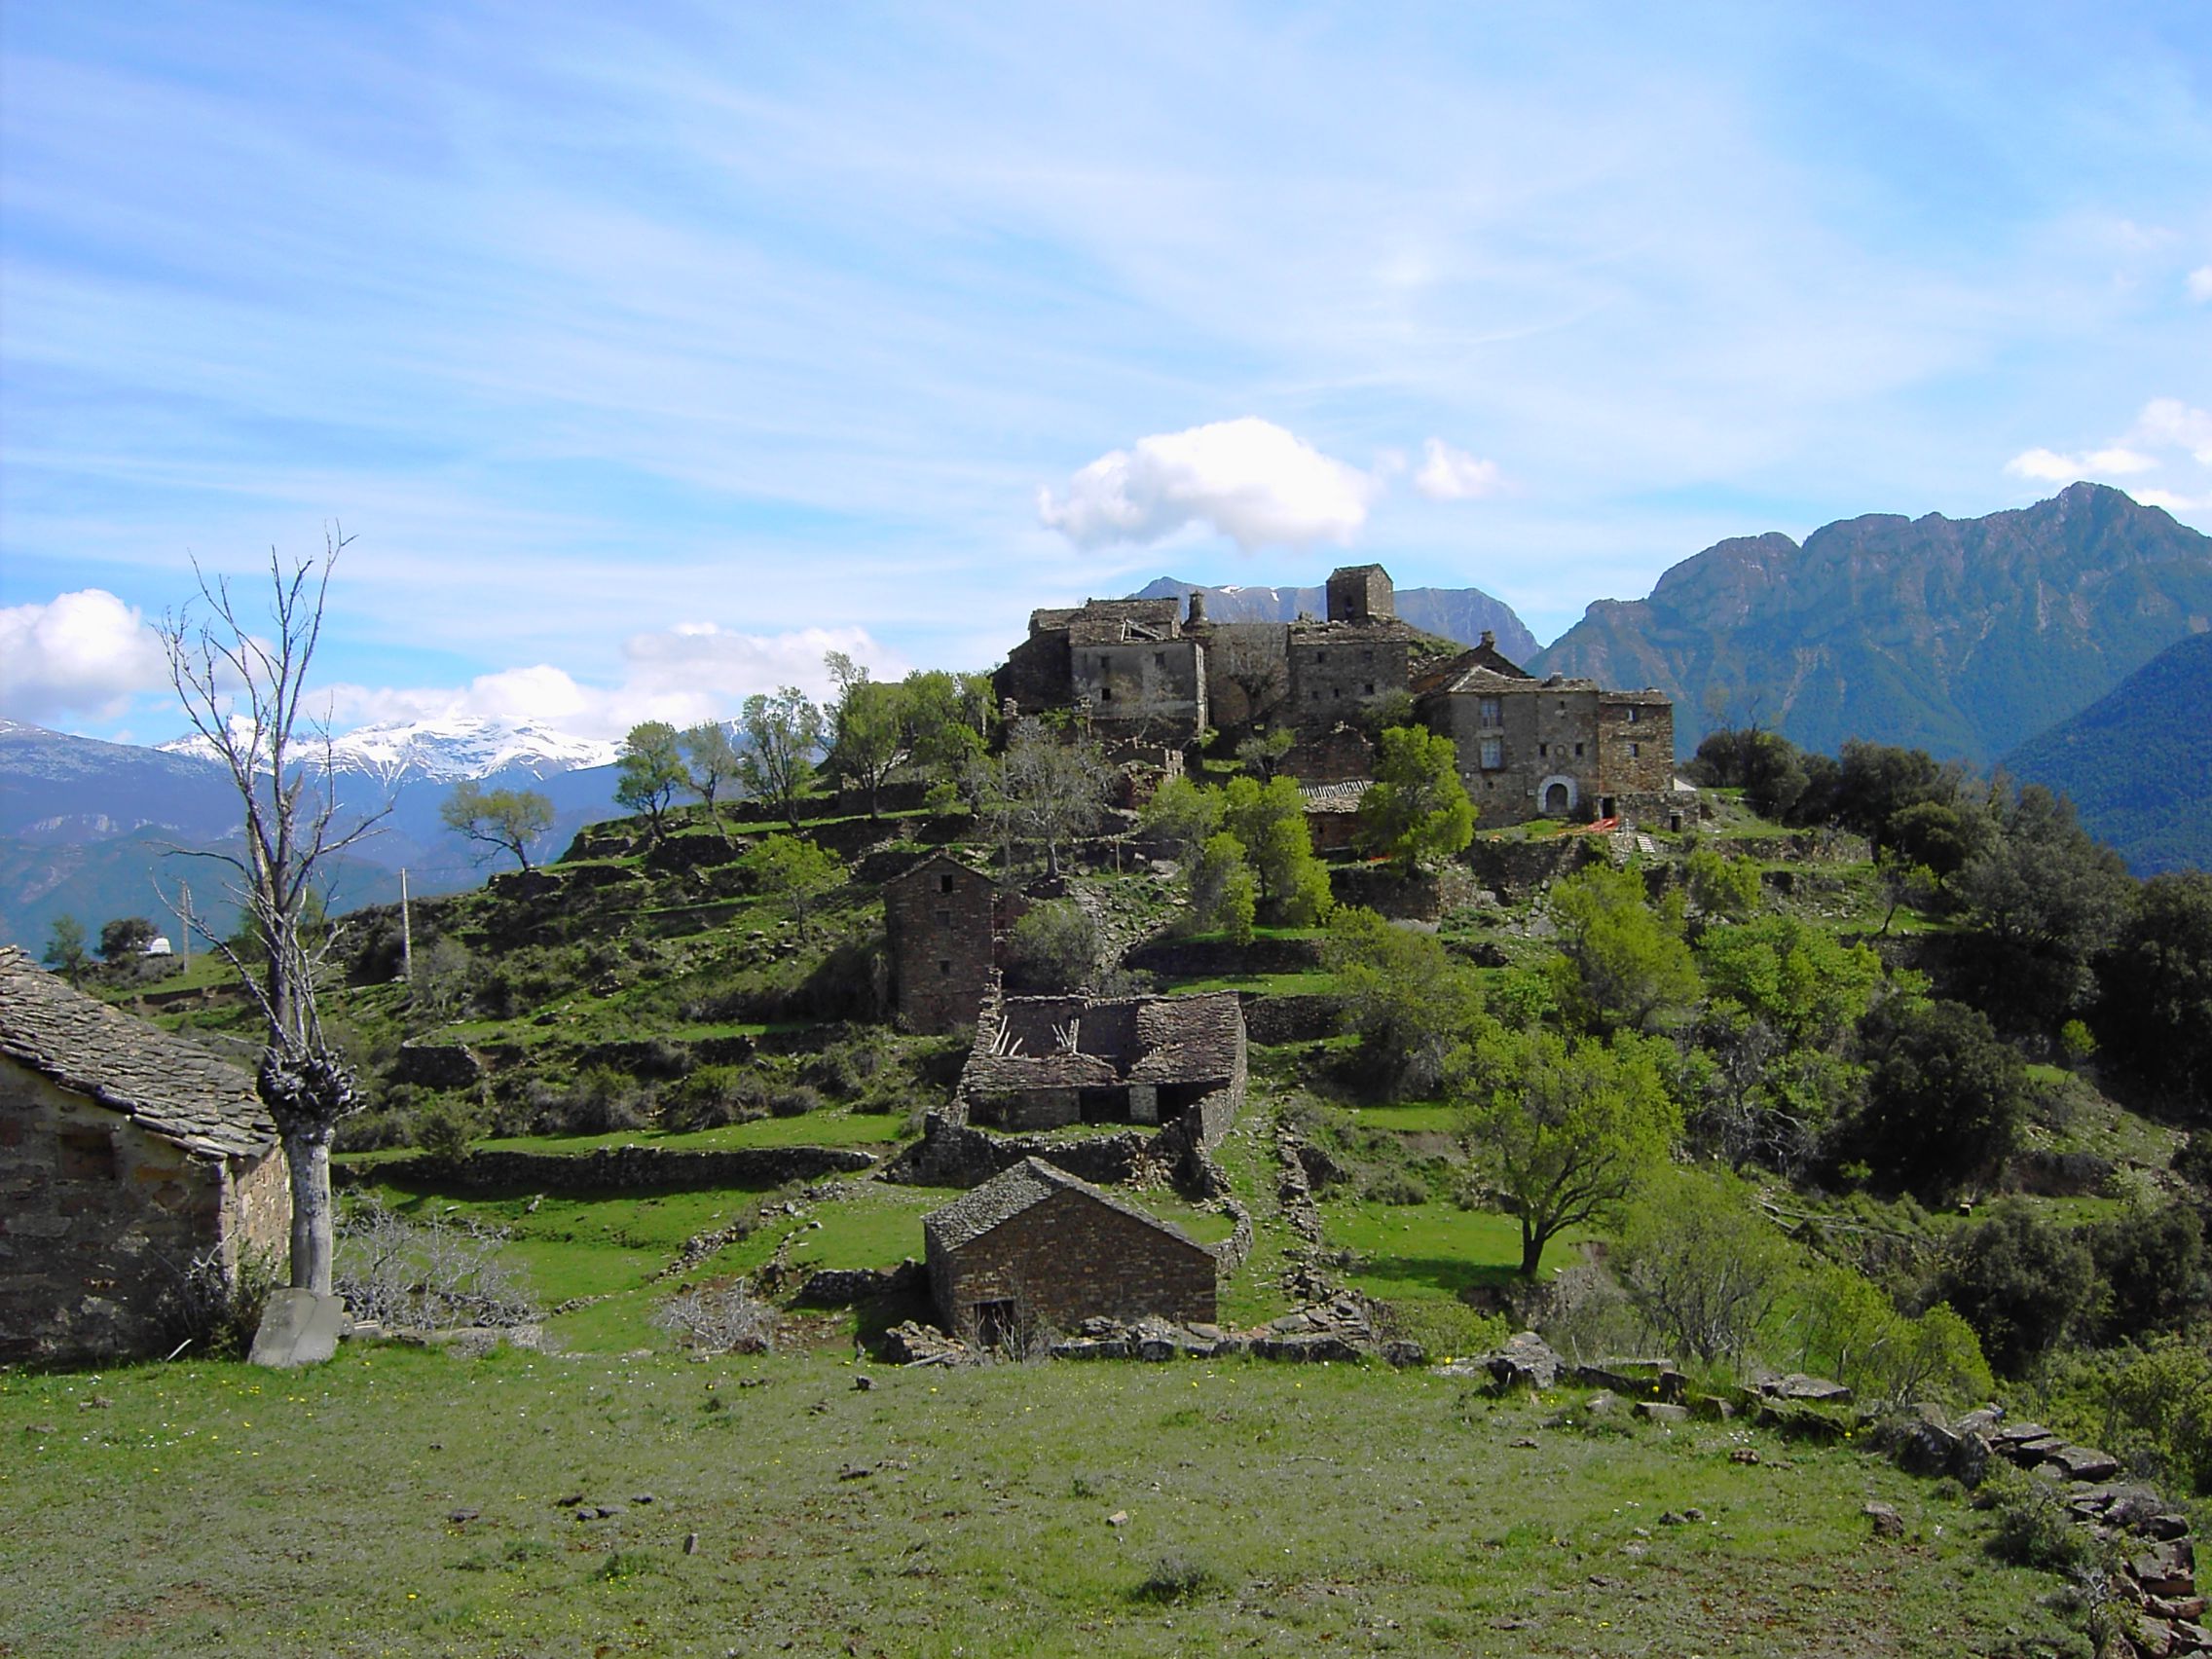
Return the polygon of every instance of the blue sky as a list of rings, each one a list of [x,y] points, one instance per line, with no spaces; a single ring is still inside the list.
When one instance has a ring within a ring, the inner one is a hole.
[[[645,716],[703,719],[848,648],[880,668],[990,665],[1018,638],[1028,609],[1172,574],[1208,581],[1310,582],[1346,558],[1382,560],[1402,584],[1478,585],[1510,602],[1542,639],[1718,538],[1874,512],[1982,514],[2096,476],[2212,526],[2212,6],[1997,4],[933,7],[84,4],[17,0],[0,13],[0,713],[78,731],[157,741],[177,731],[142,624],[190,594],[192,557],[220,571],[318,549],[333,519],[349,534],[322,661],[338,724],[452,712],[530,714],[601,736]]]

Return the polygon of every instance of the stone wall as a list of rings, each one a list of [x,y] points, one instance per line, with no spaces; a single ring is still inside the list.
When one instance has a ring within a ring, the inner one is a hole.
[[[1604,857],[1604,849],[1589,836],[1574,834],[1535,840],[1476,839],[1463,855],[1478,884],[1512,903],[1532,896],[1556,880]]]
[[[229,1161],[197,1155],[10,1060],[0,1060],[0,1361],[146,1354],[161,1341],[161,1314],[176,1277],[197,1255],[219,1249],[234,1268],[240,1247],[283,1248],[289,1227],[289,1196],[280,1153]]]
[[[1217,1262],[1214,1253],[1198,1243],[1174,1236],[1085,1193],[1061,1190],[953,1251],[932,1254],[929,1267],[934,1296],[948,1328],[956,1333],[973,1324],[976,1304],[1011,1300],[1025,1316],[1062,1331],[1093,1316],[1132,1319],[1150,1315],[1187,1323],[1211,1323],[1216,1315]]]
[[[1272,1045],[1309,1041],[1337,1035],[1341,1024],[1341,1008],[1337,997],[1314,994],[1276,996],[1240,993],[1249,1039],[1257,1044]]]
[[[694,1151],[622,1145],[571,1156],[502,1150],[477,1150],[458,1159],[422,1155],[368,1166],[333,1165],[333,1182],[344,1187],[372,1181],[458,1194],[548,1193],[587,1197],[657,1191],[699,1191],[723,1187],[764,1189],[869,1168],[876,1159],[863,1150],[835,1147],[735,1148]]]
[[[1129,952],[1124,959],[1128,967],[1169,977],[1199,977],[1256,974],[1295,973],[1320,966],[1324,941],[1317,939],[1284,939],[1257,937],[1247,944],[1237,945],[1219,940],[1186,940],[1167,937],[1149,940]]]

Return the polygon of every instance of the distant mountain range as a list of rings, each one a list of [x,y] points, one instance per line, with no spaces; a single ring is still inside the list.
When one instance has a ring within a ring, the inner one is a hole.
[[[228,776],[196,736],[150,750],[63,734],[18,722],[0,720],[0,940],[41,949],[55,917],[73,914],[92,932],[113,916],[147,915],[168,930],[159,895],[190,882],[196,910],[227,932],[236,910],[223,896],[227,867],[188,852],[236,849],[240,814]],[[340,910],[397,899],[401,867],[419,895],[463,890],[480,883],[488,867],[441,822],[440,811],[454,784],[471,778],[490,788],[532,788],[553,800],[556,822],[539,845],[542,856],[555,855],[583,824],[615,815],[613,745],[570,737],[529,722],[448,720],[370,726],[333,741],[333,776],[340,822],[353,823],[389,807],[377,831],[357,844],[332,872],[332,906]]]
[[[1525,661],[1539,650],[1538,644],[1510,607],[1478,589],[1400,588],[1395,593],[1396,614],[1404,621],[1426,632],[1469,645],[1477,645],[1485,630],[1495,633],[1497,648],[1515,661]],[[1326,595],[1324,587],[1207,586],[1165,576],[1151,581],[1131,598],[1181,598],[1195,591],[1204,593],[1207,618],[1222,622],[1289,622],[1304,614],[1326,616]]]
[[[1824,526],[1800,545],[1780,533],[1724,541],[1669,570],[1643,601],[1601,601],[1528,666],[1629,687],[1655,686],[1675,697],[1677,747],[1685,756],[1714,724],[1756,721],[1810,749],[1831,754],[1848,737],[1867,738],[1985,764],[2087,707],[2170,645],[2212,624],[2212,540],[2111,488],[2081,482],[2031,507],[1967,520],[1871,515]]]
[[[2120,851],[2139,875],[2186,868],[2212,869],[2212,825],[2204,806],[2212,796],[2212,632],[2191,635],[2160,653],[2089,707],[2030,739],[2005,757],[2004,769],[2022,782],[2038,782],[2070,795],[2085,828]]]

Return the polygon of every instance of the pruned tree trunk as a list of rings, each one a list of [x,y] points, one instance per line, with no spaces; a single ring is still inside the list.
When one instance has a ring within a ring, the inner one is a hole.
[[[325,1051],[294,1055],[274,1045],[265,1052],[257,1072],[257,1090],[277,1124],[288,1168],[292,1200],[290,1286],[327,1295],[331,1290],[334,1244],[334,1207],[330,1175],[330,1152],[336,1124],[358,1104],[350,1074],[338,1058]]]

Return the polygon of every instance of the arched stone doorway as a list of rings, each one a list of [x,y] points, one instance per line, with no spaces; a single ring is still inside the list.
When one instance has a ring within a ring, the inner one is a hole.
[[[1538,790],[1539,811],[1544,817],[1563,818],[1572,814],[1577,803],[1577,789],[1573,779],[1564,776],[1554,776],[1543,781]]]

